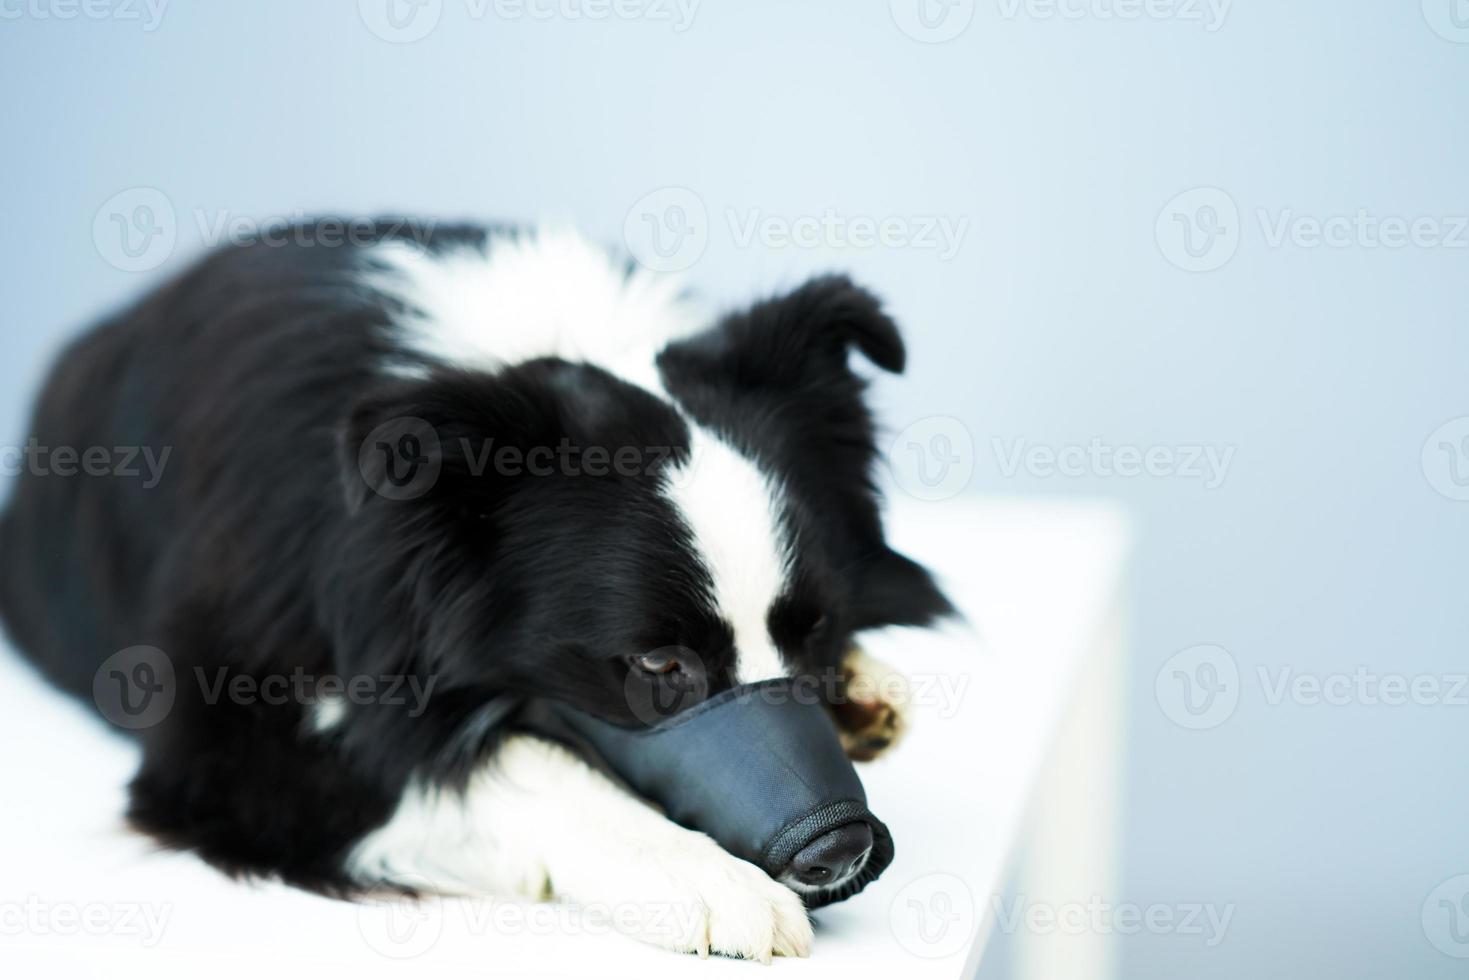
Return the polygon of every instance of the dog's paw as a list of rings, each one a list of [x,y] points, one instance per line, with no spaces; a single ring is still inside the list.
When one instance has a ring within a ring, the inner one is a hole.
[[[753,865],[731,855],[706,836],[678,828],[677,839],[661,841],[638,854],[635,861],[616,875],[617,906],[637,908],[638,916],[624,916],[620,926],[636,938],[674,950],[706,956],[712,953],[769,962],[775,956],[803,957],[809,955],[813,939],[812,926],[800,897]]]
[[[843,747],[850,758],[856,761],[871,761],[895,746],[909,728],[910,694],[906,678],[899,672],[854,646],[843,662],[843,695],[832,709]]]

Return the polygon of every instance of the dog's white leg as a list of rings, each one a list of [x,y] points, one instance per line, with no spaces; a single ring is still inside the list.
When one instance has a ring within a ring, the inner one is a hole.
[[[911,725],[911,693],[906,677],[896,669],[870,656],[859,647],[853,646],[843,660],[843,699],[832,708],[842,743],[849,757],[857,761],[871,761],[894,747]]]
[[[557,897],[590,907],[633,936],[667,948],[704,955],[713,952],[769,961],[772,955],[806,956],[812,941],[812,928],[799,897],[756,867],[729,854],[707,836],[679,827],[559,745],[529,736],[511,736],[462,793],[419,787],[406,793],[391,821],[359,843],[349,862],[349,871],[361,884],[395,884],[472,895],[514,894],[537,899]]]

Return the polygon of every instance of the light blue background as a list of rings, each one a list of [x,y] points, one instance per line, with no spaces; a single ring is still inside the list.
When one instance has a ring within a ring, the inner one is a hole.
[[[1419,455],[1431,431],[1469,413],[1468,248],[1272,247],[1256,212],[1444,219],[1469,213],[1469,46],[1435,34],[1417,0],[1235,0],[1218,30],[1181,18],[1103,19],[1109,0],[1074,0],[1079,20],[992,0],[950,10],[973,21],[948,43],[923,44],[900,31],[886,2],[703,1],[686,31],[659,21],[474,16],[470,0],[443,0],[437,28],[417,43],[392,44],[370,33],[354,2],[171,3],[154,30],[114,16],[57,20],[55,0],[3,0],[0,47],[5,162],[0,442],[21,438],[23,413],[49,355],[81,322],[178,268],[203,240],[197,223],[328,211],[569,220],[616,242],[632,204],[662,186],[691,188],[709,213],[707,248],[687,274],[704,294],[730,303],[822,269],[846,268],[884,295],[911,339],[911,373],[878,389],[892,431],[935,415],[961,418],[974,443],[972,492],[1117,498],[1131,506],[1139,528],[1125,881],[1114,902],[1235,904],[1226,941],[1206,949],[1198,936],[1140,935],[1121,939],[1126,977],[1460,977],[1465,966],[1434,949],[1419,920],[1425,898],[1446,878],[1469,871],[1469,706],[1268,704],[1257,670],[1445,677],[1468,670],[1465,560],[1469,507],[1435,491]],[[847,217],[943,215],[970,222],[957,256],[917,247],[740,247],[725,215],[820,216],[828,207]],[[1063,448],[1096,438],[1111,446],[1235,447],[1222,487],[1185,477],[1004,475],[991,440]],[[1173,653],[1203,642],[1225,646],[1241,670],[1238,711],[1213,730],[1184,731],[1159,710],[1153,679]],[[111,196],[139,185],[161,190],[177,214],[178,246],[153,273],[120,272],[94,243],[93,218]],[[1190,274],[1168,262],[1154,223],[1172,197],[1200,185],[1221,188],[1238,207],[1237,254],[1219,270]]]

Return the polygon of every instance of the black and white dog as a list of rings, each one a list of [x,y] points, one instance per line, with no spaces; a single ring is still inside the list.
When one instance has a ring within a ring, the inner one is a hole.
[[[0,608],[13,641],[59,686],[90,700],[114,679],[158,688],[171,673],[167,712],[134,729],[144,750],[129,809],[135,826],[225,868],[346,895],[380,887],[545,897],[616,907],[676,905],[696,911],[672,929],[622,917],[622,929],[673,949],[761,958],[807,954],[813,935],[798,892],[666,818],[562,746],[516,729],[516,707],[529,697],[557,699],[612,720],[635,722],[627,692],[693,682],[708,693],[773,676],[824,675],[869,682],[889,669],[853,650],[853,633],[882,625],[927,623],[950,608],[925,571],[885,546],[874,485],[874,427],[850,353],[897,373],[906,355],[897,330],[873,296],[841,277],[818,278],[788,294],[706,322],[671,282],[624,264],[575,235],[384,222],[350,246],[320,238],[321,223],[217,252],[71,345],[44,386],[30,436],[41,447],[145,447],[171,464],[156,482],[119,473],[23,474],[0,524]],[[901,704],[838,691],[831,704],[853,757],[871,757],[902,729]],[[144,647],[165,658],[142,673],[98,670],[111,656]]]

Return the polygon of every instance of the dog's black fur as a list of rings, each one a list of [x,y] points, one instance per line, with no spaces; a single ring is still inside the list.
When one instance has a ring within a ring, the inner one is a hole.
[[[260,242],[220,250],[69,346],[46,383],[29,433],[43,446],[171,448],[170,464],[156,488],[129,476],[23,475],[0,523],[0,608],[13,641],[61,688],[90,699],[97,666],[114,651],[145,643],[165,651],[175,667],[177,698],[165,720],[140,732],[144,761],[131,789],[131,819],[144,830],[233,871],[271,873],[310,888],[346,890],[343,858],[357,840],[387,819],[411,775],[453,784],[487,756],[527,696],[558,698],[608,717],[623,717],[631,656],[674,645],[697,652],[711,693],[729,685],[731,633],[707,603],[701,569],[658,487],[667,469],[689,453],[688,425],[664,401],[592,365],[543,358],[484,374],[426,361],[403,342],[399,304],[363,284],[365,249],[315,245],[308,225],[283,246]],[[880,625],[925,623],[949,608],[924,571],[885,547],[873,483],[874,431],[848,351],[853,348],[887,371],[901,371],[905,355],[897,330],[870,295],[842,278],[825,278],[725,318],[706,333],[666,348],[658,362],[666,387],[692,419],[715,430],[780,478],[789,494],[797,573],[769,623],[783,655],[803,672],[834,671],[853,631]],[[309,703],[242,703],[205,694],[219,667],[233,675],[405,676],[433,686],[426,710],[415,716],[407,704],[355,704],[328,734],[312,732]],[[387,475],[359,451],[372,432],[405,416],[428,422],[440,440],[441,477],[418,499],[396,500],[377,492]],[[486,446],[637,449],[637,472],[513,475],[478,471],[475,454]],[[487,229],[383,223],[378,237],[409,236],[431,251],[484,243]]]

